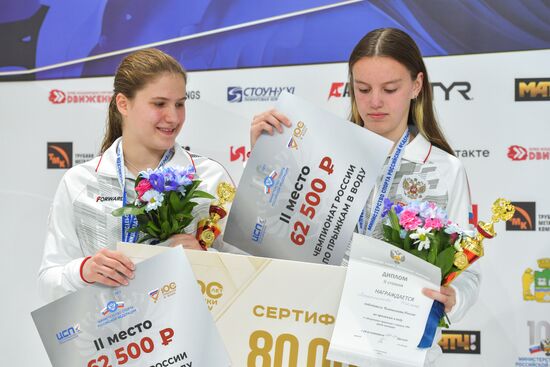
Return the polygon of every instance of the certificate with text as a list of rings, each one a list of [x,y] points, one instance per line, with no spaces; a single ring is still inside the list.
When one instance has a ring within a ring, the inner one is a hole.
[[[379,366],[423,366],[427,349],[416,348],[424,332],[433,301],[422,294],[422,288],[440,289],[441,273],[439,268],[386,242],[354,233],[353,237],[350,260],[328,355],[329,359],[358,365]]]
[[[162,253],[136,265],[135,276],[128,285],[115,288],[97,285],[89,286],[55,301],[31,313],[52,365],[58,367],[176,366],[180,367],[221,366],[231,366],[229,356],[202,296],[184,251],[180,248],[167,249]]]
[[[328,264],[340,265],[361,212],[392,146],[392,142],[368,130],[320,109],[296,96],[287,93],[281,95],[276,108],[288,117],[293,124],[291,128],[285,128],[282,134],[275,133],[271,136],[264,134],[259,138],[243,172],[224,232],[224,241],[238,247],[250,255]]]
[[[345,367],[353,367],[346,364],[332,364],[326,357],[345,276],[346,268],[342,267],[222,253],[187,250],[186,253],[194,272],[205,302],[212,314],[234,366],[245,367],[273,366],[318,367],[334,366]],[[142,259],[155,250],[149,248],[156,246],[128,245],[120,243],[119,250],[132,259]]]

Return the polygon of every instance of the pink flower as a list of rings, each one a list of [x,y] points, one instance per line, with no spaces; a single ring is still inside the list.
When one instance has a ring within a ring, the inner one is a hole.
[[[425,221],[424,227],[438,230],[442,228],[443,226],[442,220],[436,217],[437,218],[427,218]]]
[[[399,222],[402,227],[407,231],[411,230],[415,230],[417,228],[422,224],[422,220],[418,217],[416,212],[411,210],[405,210],[401,213],[400,217]]]
[[[148,179],[142,179],[139,183],[135,188],[135,189],[138,194],[138,198],[141,199],[143,195],[143,194],[152,189],[152,186]]]

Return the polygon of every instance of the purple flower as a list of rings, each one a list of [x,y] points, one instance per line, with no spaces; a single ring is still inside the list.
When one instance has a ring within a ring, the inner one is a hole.
[[[179,187],[177,180],[177,176],[176,172],[173,168],[169,167],[168,167],[163,170],[164,180],[165,191],[177,191]]]
[[[151,184],[152,187],[157,191],[161,193],[165,191],[165,188],[164,175],[161,173],[154,172],[156,173],[151,173],[149,176],[149,180]]]
[[[386,198],[384,200],[384,206],[382,214],[381,212],[381,217],[384,218],[388,213],[391,209],[394,203],[390,200],[391,199]]]
[[[400,204],[398,204],[394,206],[394,209],[397,215],[399,215],[403,210],[403,206]]]
[[[179,186],[187,186],[191,184],[194,177],[195,171],[194,166],[190,165],[184,168],[179,167],[175,168],[176,180]]]

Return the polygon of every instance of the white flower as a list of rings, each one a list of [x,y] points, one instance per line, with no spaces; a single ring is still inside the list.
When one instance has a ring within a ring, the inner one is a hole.
[[[149,190],[143,194],[142,198],[146,203],[147,201],[146,210],[148,212],[154,210],[161,206],[162,203],[164,199],[164,194],[152,189],[150,190]]]
[[[418,250],[420,251],[423,249],[429,249],[430,247],[430,240],[428,236],[431,230],[431,228],[424,228],[418,227],[415,231],[414,233],[410,234],[410,238],[414,240],[414,244],[418,244]]]

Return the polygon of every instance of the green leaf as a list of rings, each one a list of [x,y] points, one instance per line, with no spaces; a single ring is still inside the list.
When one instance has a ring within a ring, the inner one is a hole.
[[[138,215],[137,218],[139,226],[144,228],[147,227],[148,220],[149,222],[150,220],[150,216],[145,214],[140,214],[142,215]]]
[[[159,213],[160,217],[160,222],[162,223],[167,221],[168,219],[168,207],[164,205],[163,205],[158,208]]]
[[[187,219],[193,219],[193,216],[190,214],[183,213],[179,213],[175,215],[176,220],[179,222],[180,222]]]
[[[118,208],[112,211],[112,215],[117,217],[127,215],[139,215],[144,213],[145,211],[145,207],[137,208],[139,207],[131,206],[126,206],[124,207]]]
[[[407,234],[403,242],[403,249],[407,251],[408,252],[412,251],[411,250],[412,241],[408,234]]]
[[[161,222],[161,229],[163,234],[165,234],[171,232],[171,227],[168,221],[165,221]]]
[[[435,264],[439,250],[439,247],[440,241],[437,235],[428,235],[430,239],[430,247],[428,251],[427,261],[432,264]]]
[[[147,234],[144,236],[139,238],[138,243],[144,243],[144,242],[149,240],[152,239],[157,238],[149,234]]]
[[[170,205],[171,205],[174,211],[174,212],[178,213],[182,211],[184,209],[185,203],[182,202],[184,201],[180,199],[180,194],[179,196],[177,192],[171,192],[169,198]]]
[[[185,204],[184,209],[182,212],[185,213],[191,213],[193,209],[199,203],[193,202],[189,202]]]
[[[208,193],[203,191],[197,190],[195,191],[194,192],[192,198],[202,198],[211,199],[215,199],[215,197]]]
[[[391,225],[393,229],[399,232],[401,229],[400,225],[399,224],[399,220],[395,211],[393,207],[389,212],[388,214],[389,216]]]
[[[392,237],[393,228],[392,227],[385,224],[383,224],[384,240],[387,241],[391,241]]]
[[[445,277],[450,271],[453,266],[454,258],[454,254],[456,253],[456,249],[453,248],[455,247],[448,247],[448,248],[442,251],[437,257],[436,263],[434,264],[440,268],[442,273],[442,277]]]
[[[400,232],[396,230],[393,230],[392,233],[392,242],[394,243],[398,243],[400,248],[403,248],[402,241],[403,243],[403,239],[401,239],[400,234]]]
[[[199,185],[201,181],[199,180],[197,180],[192,182],[192,184],[186,188],[186,193],[185,197],[184,202],[187,202],[192,198],[193,194]]]
[[[410,253],[424,260],[426,260],[427,256],[427,251],[420,251],[414,248],[410,250]]]
[[[148,227],[158,232],[160,231],[160,229],[158,225],[153,221],[149,221],[147,224]]]
[[[179,231],[180,224],[174,215],[172,218],[171,216],[171,232],[174,233],[178,233]]]

